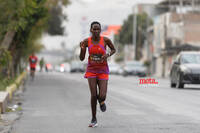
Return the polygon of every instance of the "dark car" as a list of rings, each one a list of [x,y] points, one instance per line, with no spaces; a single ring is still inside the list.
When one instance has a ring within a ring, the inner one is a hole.
[[[200,52],[181,52],[177,57],[175,61],[172,66],[170,73],[171,87],[182,88],[184,88],[184,84],[200,84]]]
[[[143,65],[144,64],[138,61],[129,61],[127,62],[126,62],[123,68],[123,76],[133,75],[137,76],[142,77],[146,76],[147,72],[147,68]]]

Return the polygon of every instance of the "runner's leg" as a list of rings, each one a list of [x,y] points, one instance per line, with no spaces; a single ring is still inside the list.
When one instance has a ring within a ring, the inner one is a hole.
[[[33,70],[33,76],[32,74],[33,77],[33,81],[35,77],[35,70]]]
[[[104,102],[106,100],[107,88],[108,80],[98,80],[97,84],[98,83],[99,90],[99,94],[98,98],[100,105],[100,107],[101,111],[105,112],[106,110],[106,106]]]
[[[33,82],[33,75],[34,71],[32,69],[31,71],[31,79]]]
[[[92,115],[92,119],[96,119],[96,112],[97,98],[97,82],[96,78],[88,78],[88,82],[91,94],[91,103]]]
[[[98,80],[99,94],[99,100],[101,101],[105,101],[107,92],[107,88],[108,80]]]
[[[34,80],[35,72],[35,68],[30,68],[31,70],[30,74],[32,82]]]

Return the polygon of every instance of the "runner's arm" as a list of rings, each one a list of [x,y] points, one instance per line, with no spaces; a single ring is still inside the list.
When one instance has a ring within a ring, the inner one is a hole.
[[[81,48],[79,57],[82,62],[85,58],[86,50],[87,45],[88,47],[88,39],[86,39],[80,42],[80,48]]]
[[[103,59],[107,59],[108,57],[113,55],[116,51],[116,50],[112,42],[109,38],[105,37],[104,40],[106,44],[106,46],[107,44],[111,51],[109,52],[111,53],[107,53],[104,57],[103,55]]]

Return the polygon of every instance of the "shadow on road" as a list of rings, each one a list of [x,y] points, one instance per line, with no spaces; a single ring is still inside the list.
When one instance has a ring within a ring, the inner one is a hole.
[[[199,90],[200,92],[200,88],[188,87],[182,89],[185,90]]]

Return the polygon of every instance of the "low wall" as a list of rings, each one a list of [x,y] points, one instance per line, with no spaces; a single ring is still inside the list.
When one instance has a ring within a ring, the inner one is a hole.
[[[26,74],[28,72],[24,72],[20,75],[19,75],[15,82],[15,83],[12,84],[6,88],[6,91],[0,91],[0,113],[5,113],[8,103],[8,102],[12,101],[14,93],[19,87],[21,84],[23,80],[24,78],[25,80]]]

